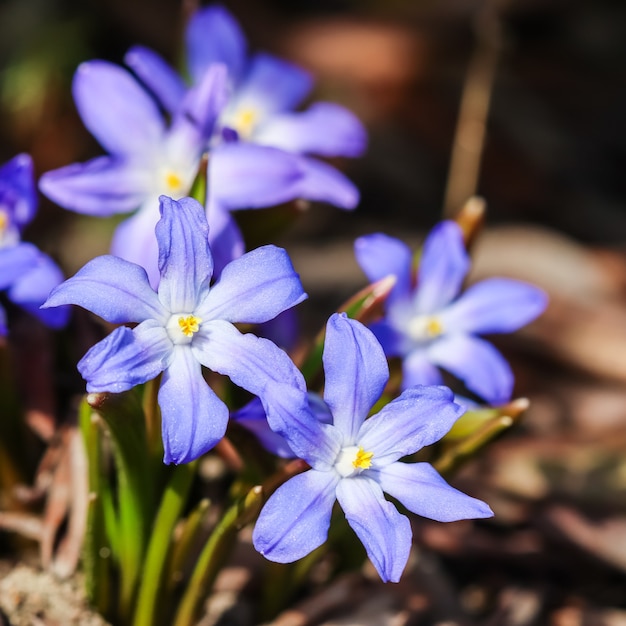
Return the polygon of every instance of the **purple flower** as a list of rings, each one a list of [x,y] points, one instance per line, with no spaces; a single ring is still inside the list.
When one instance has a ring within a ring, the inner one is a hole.
[[[376,234],[359,238],[355,243],[356,259],[372,282],[390,274],[396,276],[397,282],[387,301],[385,319],[370,326],[381,343],[388,357],[400,356],[403,360],[403,388],[418,384],[440,384],[442,379],[438,367],[443,368],[462,380],[468,389],[495,405],[510,400],[514,382],[512,371],[502,355],[488,342],[475,335],[513,332],[542,314],[547,304],[547,294],[532,285],[506,278],[490,278],[475,284],[460,295],[462,284],[470,266],[460,227],[452,221],[445,221],[435,227],[425,242],[420,260],[416,287],[412,282],[411,270],[413,257],[410,249],[399,240],[382,234]]]
[[[248,60],[245,36],[236,20],[223,6],[217,5],[200,9],[193,14],[186,30],[186,48],[189,72],[193,85],[201,84],[217,62],[228,68],[230,95],[219,117],[211,144],[211,156],[209,164],[209,224],[214,230],[213,213],[219,213],[220,227],[228,229],[232,244],[242,246],[241,237],[228,212],[236,209],[265,207],[299,198],[328,202],[344,209],[354,209],[359,199],[358,190],[346,177],[334,168],[307,155],[355,157],[363,153],[367,141],[366,130],[353,113],[334,103],[318,102],[302,113],[293,111],[307,96],[314,85],[311,75],[297,66],[267,54],[255,54]],[[174,114],[189,91],[181,77],[157,53],[137,45],[126,54],[125,61],[155,95],[165,109]]]
[[[77,212],[102,217],[139,210],[135,215],[121,224],[115,234],[111,250],[114,254],[145,266],[154,285],[158,277],[156,241],[152,233],[159,217],[158,198],[162,193],[177,199],[188,195],[218,114],[225,101],[225,68],[215,64],[204,80],[185,96],[168,127],[156,103],[129,72],[119,66],[103,61],[91,61],[81,65],[74,76],[73,93],[78,111],[86,126],[110,154],[82,164],[73,164],[44,174],[39,181],[42,192],[61,206]]]
[[[313,86],[312,76],[303,69],[268,54],[258,53],[248,59],[246,40],[240,26],[233,16],[221,4],[200,9],[193,14],[186,28],[186,49],[189,73],[193,84],[199,84],[214,63],[221,63],[227,67],[231,86],[231,96],[218,121],[222,133],[228,128],[227,136],[300,154],[314,154],[326,156],[359,156],[365,150],[367,139],[366,132],[359,120],[348,110],[334,103],[319,102],[302,112],[293,112],[309,94]],[[143,47],[135,46],[127,53],[125,61],[154,93],[167,110],[175,112],[187,89],[179,75],[156,53]]]
[[[166,463],[181,463],[193,460],[214,446],[225,433],[229,410],[204,381],[201,366],[228,376],[234,383],[267,401],[272,392],[269,383],[275,380],[296,384],[293,365],[286,354],[269,341],[250,334],[241,334],[233,324],[237,322],[252,323],[264,322],[304,299],[306,295],[285,251],[273,246],[264,246],[242,256],[228,265],[217,282],[212,286],[213,261],[208,241],[207,222],[203,207],[190,197],[176,201],[164,196],[160,200],[162,216],[156,228],[159,252],[160,281],[157,293],[151,288],[144,268],[113,256],[102,256],[92,260],[73,277],[54,290],[44,306],[51,307],[61,304],[78,304],[112,323],[137,323],[136,328],[119,327],[89,351],[77,365],[91,392],[121,392],[163,374],[158,399],[162,414],[162,431]]]
[[[53,328],[61,328],[67,321],[69,311],[66,307],[51,311],[44,311],[39,308],[53,288],[63,281],[63,276],[59,268],[52,260],[33,245],[21,241],[21,234],[24,228],[34,217],[37,205],[37,198],[33,180],[33,168],[31,156],[24,154],[20,154],[0,167],[0,290],[7,290],[7,295],[10,301],[36,316],[47,325]],[[0,304],[0,335],[6,334],[6,314],[3,308]]]
[[[440,439],[464,411],[453,400],[452,392],[444,387],[412,387],[367,420],[368,413],[383,391],[389,375],[386,359],[379,343],[366,327],[342,314],[335,314],[328,320],[323,358],[326,379],[324,399],[332,418],[332,424],[319,419],[301,386],[276,385],[283,393],[274,393],[267,405],[269,426],[285,438],[294,452],[310,465],[311,469],[288,480],[269,499],[262,510],[253,533],[254,547],[271,561],[292,562],[305,556],[326,541],[334,501],[339,500],[348,522],[364,545],[368,555],[383,580],[397,582],[407,562],[411,544],[411,530],[408,518],[384,497],[384,492],[395,498],[412,512],[439,521],[489,517],[493,513],[485,503],[470,497],[449,486],[429,463],[404,463],[399,460]]]

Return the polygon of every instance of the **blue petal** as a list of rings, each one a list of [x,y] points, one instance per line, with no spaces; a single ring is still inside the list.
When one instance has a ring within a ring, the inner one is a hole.
[[[35,245],[28,243],[21,243],[5,248],[0,248],[0,289],[6,289],[12,285],[16,280],[36,266],[40,253]]]
[[[468,335],[452,335],[441,337],[428,348],[428,355],[431,361],[453,374],[464,382],[467,388],[494,405],[506,402],[511,398],[514,382],[514,377],[510,367],[504,358],[496,348],[485,340]]]
[[[208,208],[207,212],[207,216],[209,228],[209,244],[213,256],[214,268],[214,277],[219,278],[223,269],[227,264],[243,255],[245,251],[245,245],[242,234],[235,220],[229,211],[222,208],[216,203],[211,203]]]
[[[309,157],[299,156],[300,166],[302,176],[296,184],[295,189],[291,190],[290,197],[327,202],[340,208],[350,210],[356,207],[360,198],[358,188],[342,173],[328,164]]]
[[[261,124],[259,128],[254,134],[254,141],[293,152],[315,154],[331,157],[336,156],[355,157],[362,154],[367,144],[367,133],[359,120],[352,112],[337,104],[325,102],[314,103],[307,111],[295,113],[285,113],[273,116]]]
[[[293,64],[265,53],[260,53],[253,57],[249,69],[234,95],[232,104],[234,109],[251,109],[258,110],[262,118],[293,109],[298,106],[310,91],[313,85],[313,80],[310,73]]]
[[[207,144],[213,133],[217,118],[226,103],[228,98],[227,83],[227,68],[222,64],[212,64],[204,74],[201,81],[194,86],[188,91],[176,112],[173,122],[173,126],[183,123],[192,125],[199,133],[198,138],[200,147]]]
[[[254,434],[264,448],[273,454],[283,458],[292,458],[296,456],[284,438],[270,429],[263,406],[259,398],[256,397],[243,407],[232,414],[231,418],[249,431]]]
[[[186,44],[187,60],[190,73],[195,83],[199,82],[210,65],[214,63],[225,63],[233,80],[237,81],[243,71],[246,58],[246,40],[237,20],[220,4],[197,10],[192,16],[187,26],[186,33]]]
[[[441,321],[447,332],[486,333],[512,332],[532,321],[544,311],[549,301],[545,292],[529,284],[520,281],[504,278],[491,278],[473,285],[462,294],[456,302],[449,306],[441,316]]]
[[[29,270],[20,276],[13,284],[8,292],[9,299],[37,317],[51,328],[61,328],[66,324],[70,311],[69,307],[64,306],[47,309],[40,308],[43,303],[49,295],[52,289],[62,283],[64,278],[60,269],[52,259],[43,253],[39,253],[35,265]]]
[[[398,582],[406,565],[411,548],[412,534],[410,523],[407,517],[399,513],[393,504],[385,499],[380,486],[371,479],[362,476],[355,478],[345,478],[338,484],[336,491],[338,500],[346,516],[348,522],[363,544],[369,558],[384,582]]]
[[[200,203],[190,197],[176,201],[166,196],[161,196],[160,201],[161,219],[156,226],[156,235],[159,246],[159,269],[161,278],[158,289],[159,299],[171,313],[193,313],[208,293],[213,270],[213,264],[208,242],[208,225],[204,209]]]
[[[409,247],[400,240],[381,233],[363,236],[355,240],[354,247],[356,259],[361,268],[372,283],[382,279],[389,275],[396,275],[396,283],[389,296],[389,301],[409,295],[411,288],[411,269],[413,256]]]
[[[439,224],[431,231],[424,244],[419,266],[417,288],[415,295],[415,300],[418,313],[428,314],[436,312],[446,305],[459,293],[463,281],[469,269],[470,261],[464,245],[462,231],[456,223],[451,221],[444,221]]]
[[[287,354],[270,341],[249,333],[243,334],[229,322],[222,320],[203,321],[198,333],[194,337],[192,348],[198,361],[211,370],[227,376],[237,385],[264,399],[265,388],[269,383],[280,382],[305,390],[305,384],[302,376]]]
[[[417,386],[406,390],[396,399],[384,406],[382,410],[364,423],[358,438],[358,445],[375,454],[372,460],[374,468],[382,467],[437,441],[448,432],[454,423],[464,411],[464,408],[454,403],[452,393],[447,387],[431,386]]]
[[[303,289],[299,278],[286,251],[273,245],[266,245],[245,254],[225,267],[218,282],[213,286],[208,296],[198,309],[198,314],[204,319],[222,319],[230,322],[261,323],[272,319],[285,310],[303,301],[307,296]]]
[[[89,310],[111,323],[140,322],[150,318],[166,322],[167,314],[160,304],[156,294],[149,285],[145,271],[139,266],[114,256],[106,255],[91,260],[72,277],[53,290],[43,307],[53,307],[61,305],[74,304]]]
[[[87,382],[87,391],[92,392],[105,392],[120,393],[154,378],[165,368],[172,351],[172,345],[165,329],[151,320],[138,326],[133,330],[123,326],[116,329],[108,336],[90,349],[77,365],[78,370]]]
[[[156,97],[165,110],[170,114],[177,110],[183,99],[187,89],[181,77],[159,54],[145,47],[137,45],[130,48],[123,60]]]
[[[331,315],[327,323],[323,357],[325,376],[324,400],[333,414],[333,423],[344,435],[343,446],[354,445],[359,430],[370,410],[382,393],[389,377],[389,371],[386,359],[381,346],[371,332],[360,322],[348,318],[346,314],[336,314]]]
[[[77,163],[44,173],[39,180],[39,187],[42,193],[59,205],[75,212],[102,217],[133,211],[140,206],[153,187],[154,174],[143,164],[122,159],[107,157],[99,157],[84,163]]]
[[[75,74],[73,82],[73,92],[75,103],[84,124],[91,133],[107,151],[115,155],[138,155],[147,156],[158,147],[165,130],[164,120],[154,100],[129,72],[119,66],[108,62],[95,60],[81,64]]]
[[[256,550],[269,560],[281,563],[290,563],[303,557],[324,543],[327,537],[333,505],[335,501],[335,491],[339,476],[334,472],[321,472],[314,470],[309,470],[290,479],[278,488],[265,504],[256,523],[253,533],[253,543]]]
[[[218,398],[203,378],[200,365],[195,359],[189,346],[178,346],[174,348],[172,361],[164,372],[158,397],[162,418],[162,434],[164,449],[164,464],[174,463],[178,464],[192,461],[211,449],[225,435],[228,419],[228,410],[223,401]]]
[[[0,205],[10,213],[10,221],[18,226],[20,230],[31,221],[35,214],[37,205],[37,198],[33,175],[33,165],[31,156],[24,153],[18,155],[0,167]]]
[[[389,465],[374,473],[377,481],[385,492],[398,500],[410,511],[424,517],[442,522],[449,522],[457,520],[492,517],[493,513],[487,504],[469,496],[450,486],[429,463],[405,463],[397,462]]]
[[[208,168],[208,192],[212,202],[219,204],[225,210],[266,207],[282,203],[299,197],[297,186],[303,175],[299,160],[296,156],[277,149],[238,142],[222,144],[212,150]]]
[[[407,355],[403,361],[402,368],[403,373],[402,388],[405,389],[418,385],[441,385],[443,381],[442,375],[438,369],[429,359],[428,353],[425,349],[417,348]]]
[[[137,213],[120,223],[114,232],[111,244],[111,254],[143,267],[147,273],[150,285],[156,292],[160,279],[160,275],[158,267],[158,245],[155,233],[155,228],[159,218],[157,198],[149,198]]]
[[[406,343],[406,338],[403,334],[399,333],[385,320],[382,320],[369,325],[370,330],[372,331],[381,345],[387,357],[402,356],[406,351],[405,347]]]

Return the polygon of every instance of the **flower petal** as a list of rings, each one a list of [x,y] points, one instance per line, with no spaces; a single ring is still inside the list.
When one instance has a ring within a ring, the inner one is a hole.
[[[70,304],[78,305],[113,323],[141,322],[147,319],[155,319],[165,322],[167,314],[159,303],[156,293],[150,288],[145,271],[142,267],[110,255],[104,255],[91,260],[72,277],[54,289],[44,304],[44,308]]]
[[[327,537],[333,505],[335,501],[335,489],[340,476],[335,472],[324,472],[309,470],[290,479],[278,488],[265,504],[256,523],[253,533],[253,543],[256,550],[269,560],[281,563],[290,563],[305,556],[324,543]]]
[[[424,243],[418,273],[417,289],[415,295],[415,302],[418,313],[426,314],[436,312],[446,305],[459,293],[463,281],[470,267],[470,260],[465,248],[461,229],[455,222],[445,221],[438,224],[431,232]]]
[[[395,498],[405,506],[408,510],[421,516],[441,522],[449,522],[459,520],[492,517],[493,513],[488,505],[482,501],[469,496],[450,486],[429,463],[407,463],[395,462],[375,472],[376,478],[384,492]]]
[[[42,193],[62,207],[79,213],[101,217],[133,211],[139,207],[150,192],[153,185],[153,173],[143,164],[132,162],[126,159],[107,157],[99,157],[84,163],[77,163],[44,173],[39,180],[39,187]]]
[[[510,367],[505,359],[495,347],[486,341],[469,335],[452,335],[441,337],[428,348],[428,355],[430,360],[463,381],[467,388],[495,406],[510,400],[514,383],[514,377]]]
[[[207,295],[213,271],[213,263],[208,241],[208,226],[204,208],[194,199],[186,198],[176,201],[166,196],[161,196],[160,201],[161,218],[156,227],[156,235],[159,246],[159,269],[161,278],[158,289],[159,299],[171,313],[193,313]]]
[[[212,202],[218,203],[224,210],[231,210],[272,206],[298,197],[296,185],[301,180],[302,173],[299,161],[296,156],[274,148],[238,142],[222,144],[212,150],[208,168],[208,192]]]
[[[17,245],[4,248],[0,248],[0,289],[6,289],[16,281],[21,276],[36,266],[40,253],[37,247],[29,243],[18,243]]]
[[[243,33],[237,21],[224,7],[217,5],[200,9],[193,14],[186,28],[186,45],[187,59],[190,73],[195,84],[200,82],[204,74],[212,63],[222,63],[226,65],[233,80],[237,81],[242,74],[246,57],[246,41]]]
[[[180,124],[192,124],[199,134],[200,145],[206,145],[211,137],[218,116],[228,100],[227,79],[227,69],[225,65],[216,63],[211,65],[203,75],[202,79],[188,91],[175,113],[173,123],[174,127]]]
[[[120,223],[114,232],[111,244],[111,254],[143,267],[147,273],[150,285],[156,291],[160,278],[158,266],[158,245],[155,233],[155,229],[159,218],[158,209],[158,198],[150,197],[143,204],[138,212]]]
[[[214,278],[219,278],[223,269],[227,264],[243,255],[245,251],[245,245],[241,231],[231,213],[215,203],[211,203],[207,211],[207,215],[209,230],[209,243],[213,258],[214,266]]]
[[[340,208],[349,210],[355,208],[359,202],[360,196],[358,189],[347,177],[338,170],[324,162],[304,156],[299,156],[302,176],[291,191],[291,198],[300,198],[330,203]]]
[[[416,348],[403,360],[402,369],[403,373],[402,388],[405,389],[418,385],[439,385],[443,384],[443,379],[441,374],[437,367],[430,362],[427,350]]]
[[[154,378],[166,367],[168,358],[172,351],[172,345],[164,328],[150,320],[138,326],[133,330],[123,326],[116,329],[103,340],[93,346],[79,362],[77,368],[87,383],[87,391],[92,392],[105,392],[120,393]]]
[[[123,60],[156,97],[165,110],[170,114],[177,110],[183,99],[187,89],[180,75],[157,53],[143,46],[135,45],[129,49]]]
[[[75,103],[84,124],[91,133],[106,150],[114,155],[147,155],[157,147],[165,131],[165,122],[154,100],[129,72],[120,66],[105,61],[95,60],[80,64],[75,74],[72,87]]]
[[[375,481],[362,476],[360,477],[342,479],[336,490],[338,500],[346,516],[347,521],[362,542],[369,557],[383,581],[398,582],[407,563],[412,541],[412,533],[409,519],[400,513],[392,503],[386,500],[380,487]]]
[[[333,467],[343,443],[342,433],[331,424],[326,422],[325,417],[311,402],[306,392],[296,386],[278,382],[269,384],[266,389],[265,397],[263,402],[269,424],[272,430],[284,437],[295,454],[317,470],[328,471]]]
[[[490,278],[475,284],[468,289],[441,314],[441,322],[447,330],[466,333],[501,333],[512,332],[532,321],[545,310],[548,301],[546,293],[534,286],[520,281],[504,278]]]
[[[303,112],[281,114],[273,116],[261,125],[254,135],[255,142],[280,148],[291,152],[315,154],[331,157],[336,156],[356,157],[362,154],[367,144],[367,134],[360,120],[351,112],[342,106],[328,102],[317,102]]]
[[[44,309],[40,308],[53,289],[63,282],[64,278],[60,269],[50,257],[40,252],[34,266],[18,278],[12,285],[7,294],[10,300],[37,317],[48,326],[52,328],[61,328],[66,324],[71,310],[66,306]]]
[[[293,64],[268,54],[260,53],[252,58],[249,69],[233,97],[232,106],[234,110],[249,109],[257,111],[259,116],[263,119],[275,114],[294,109],[309,93],[313,85],[313,79],[310,73]]]
[[[354,249],[357,262],[371,283],[378,281],[389,275],[395,275],[396,283],[389,296],[388,301],[407,296],[411,290],[411,268],[413,255],[409,247],[400,240],[381,233],[376,233],[371,235],[363,236],[355,240]]]
[[[37,205],[37,198],[33,175],[33,163],[30,155],[23,153],[16,156],[0,167],[0,206],[10,212],[10,221],[18,226],[20,230],[31,221],[35,214]]]
[[[406,337],[402,334],[398,332],[385,320],[380,320],[369,325],[370,330],[372,331],[383,348],[384,352],[387,357],[391,357],[402,356],[406,351],[405,347],[406,343]]]
[[[197,311],[203,319],[222,319],[230,322],[261,323],[274,318],[280,313],[306,299],[299,276],[295,271],[288,254],[284,249],[271,245],[266,245],[245,254],[225,267],[218,282],[212,287],[209,294]]]
[[[374,468],[382,467],[437,441],[448,432],[454,423],[465,410],[453,402],[453,394],[448,388],[440,386],[417,386],[406,390],[397,398],[383,407],[379,413],[366,420],[361,429],[358,439],[358,445],[374,453],[372,463]]]
[[[263,447],[271,453],[283,458],[292,458],[296,456],[284,438],[270,429],[263,406],[259,398],[256,397],[240,409],[231,414],[231,418],[236,422],[255,435]]]
[[[194,337],[192,348],[198,361],[211,370],[227,376],[237,385],[264,399],[264,394],[267,384],[274,382],[284,383],[305,390],[305,384],[302,376],[287,354],[270,341],[256,336],[250,333],[243,334],[230,323],[223,320],[212,320],[201,324],[200,330]]]
[[[158,400],[162,416],[162,435],[164,447],[164,463],[187,463],[197,458],[215,446],[225,433],[228,420],[228,410],[223,401],[218,398],[203,378],[200,365],[196,360],[188,346],[175,346],[173,353],[173,358],[164,372],[158,396]]]
[[[335,313],[329,319],[326,326],[326,335],[323,354],[325,377],[324,399],[333,414],[333,423],[344,435],[343,446],[354,445],[360,428],[372,407],[382,393],[389,377],[389,368],[381,346],[372,333],[360,322],[348,318],[346,314]]]

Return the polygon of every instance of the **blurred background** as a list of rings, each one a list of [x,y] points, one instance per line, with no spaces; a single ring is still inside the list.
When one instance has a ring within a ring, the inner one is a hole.
[[[487,225],[474,250],[475,266],[470,280],[502,273],[536,283],[548,291],[552,302],[546,314],[526,330],[496,341],[517,371],[517,395],[530,397],[531,407],[522,423],[461,471],[454,484],[492,504],[497,519],[486,525],[414,522],[420,556],[399,587],[376,588],[367,624],[480,623],[490,625],[626,625],[626,49],[626,5],[616,0],[439,0],[346,0],[342,1],[234,0],[224,3],[242,23],[252,49],[263,49],[299,63],[318,77],[313,99],[335,100],[352,109],[366,123],[370,136],[369,149],[362,159],[335,161],[362,190],[361,204],[353,214],[315,205],[278,241],[289,249],[311,297],[302,310],[312,328],[365,282],[352,256],[353,237],[380,230],[416,245],[437,220],[454,213],[472,193],[479,193],[487,202]],[[79,120],[71,98],[71,78],[82,60],[102,58],[121,63],[126,49],[135,44],[150,46],[178,65],[185,20],[195,3],[175,0],[3,0],[0,4],[0,162],[22,151],[31,153],[39,173],[102,153]],[[25,235],[59,260],[68,274],[107,248],[113,224],[68,213],[41,198],[40,213]],[[361,597],[362,587],[346,585],[345,597]],[[241,215],[253,231],[261,217]],[[406,621],[381,621],[388,616],[409,615]],[[314,609],[301,606],[303,616]]]

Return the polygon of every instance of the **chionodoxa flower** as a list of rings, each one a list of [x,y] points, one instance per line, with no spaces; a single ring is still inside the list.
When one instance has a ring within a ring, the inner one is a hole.
[[[100,256],[87,263],[78,273],[55,289],[43,306],[50,307],[66,304],[77,304],[112,323],[138,323],[134,329],[122,325],[87,352],[78,365],[89,392],[121,392],[152,379],[163,372],[158,398],[161,411],[165,463],[181,463],[193,460],[211,448],[223,437],[228,422],[228,409],[203,379],[201,366],[228,376],[235,384],[266,400],[273,388],[269,383],[276,380],[293,382],[293,365],[287,354],[270,341],[251,334],[243,334],[234,326],[234,322],[259,323],[267,321],[306,298],[299,279],[285,250],[271,245],[260,247],[242,256],[225,267],[219,280],[212,286],[213,262],[208,240],[208,225],[203,207],[190,197],[177,201],[163,195],[160,200],[161,218],[156,227],[159,252],[160,281],[157,292],[151,287],[145,270],[140,266],[111,255]]]
[[[383,580],[398,582],[409,556],[412,534],[408,518],[384,497],[385,493],[397,499],[411,512],[439,521],[489,517],[493,514],[488,505],[449,486],[428,462],[404,463],[401,459],[440,439],[465,410],[453,401],[453,393],[443,386],[416,386],[408,389],[368,419],[367,415],[382,393],[389,376],[388,365],[380,344],[366,327],[342,314],[335,314],[328,320],[323,358],[325,377],[324,400],[332,417],[331,423],[321,420],[319,410],[313,410],[301,380],[298,386],[271,383],[278,388],[266,405],[269,426],[284,437],[293,451],[310,465],[310,469],[289,479],[270,497],[261,512],[253,532],[254,547],[269,560],[284,563],[303,558],[326,540],[334,502],[338,500],[348,522],[363,544],[369,557]]]

